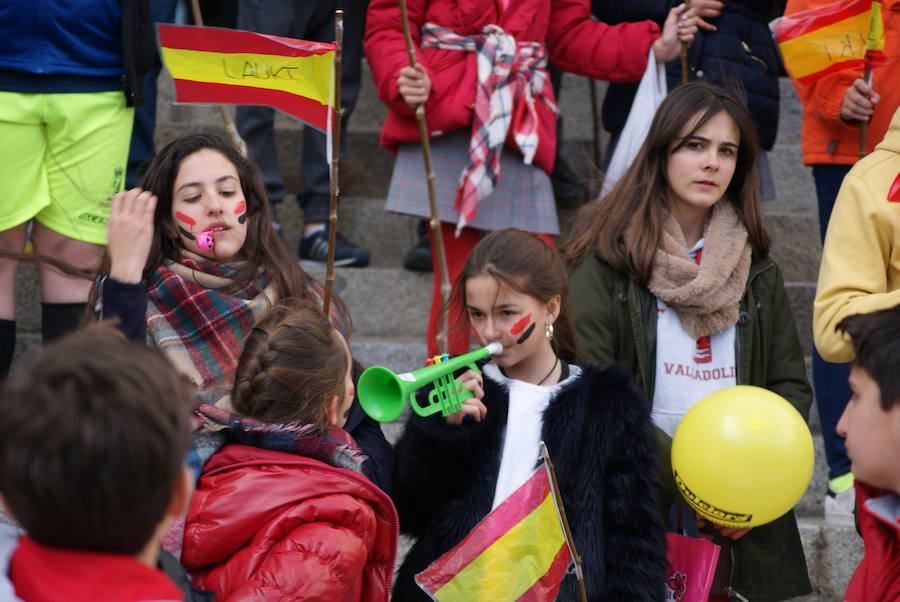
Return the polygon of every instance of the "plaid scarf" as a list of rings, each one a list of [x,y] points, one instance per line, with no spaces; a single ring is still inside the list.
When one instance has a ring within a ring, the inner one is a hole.
[[[165,353],[179,371],[190,377],[207,399],[214,400],[232,388],[235,371],[246,337],[264,313],[274,302],[274,288],[262,276],[256,281],[242,283],[239,289],[226,293],[222,291],[232,285],[232,277],[239,266],[215,263],[183,250],[178,261],[169,260],[156,271],[148,284],[148,301],[147,316],[148,340]]]
[[[500,178],[500,155],[511,126],[525,164],[531,164],[539,142],[536,100],[540,100],[555,113],[559,112],[553,99],[546,67],[547,57],[544,44],[536,42],[518,42],[497,25],[487,25],[480,34],[464,36],[432,23],[426,23],[422,29],[422,48],[436,47],[477,53],[478,80],[474,108],[474,118],[470,143],[468,165],[462,173],[454,207],[460,215],[457,227],[457,233],[476,215],[478,202],[492,192]],[[525,110],[515,110],[515,104],[525,101]]]

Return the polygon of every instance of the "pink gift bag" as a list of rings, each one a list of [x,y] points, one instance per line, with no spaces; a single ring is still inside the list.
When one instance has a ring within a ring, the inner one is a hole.
[[[666,533],[667,543],[667,558],[669,566],[666,576],[666,600],[681,602],[707,602],[716,571],[720,550],[720,546],[699,537],[694,511],[680,500],[671,508],[669,526],[670,532]],[[670,531],[682,531],[685,535]]]

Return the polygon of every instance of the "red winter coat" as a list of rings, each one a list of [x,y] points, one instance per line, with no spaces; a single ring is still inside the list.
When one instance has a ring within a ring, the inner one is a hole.
[[[844,600],[848,602],[883,602],[900,600],[900,498],[895,494],[877,490],[856,480],[856,496],[859,527],[864,541],[864,557],[851,579]]]
[[[192,573],[196,586],[216,592],[216,601],[327,600],[388,600],[395,559],[398,529],[397,516],[392,501],[363,475],[303,456],[232,444],[213,455],[204,467],[186,521],[181,562]]]
[[[408,0],[408,12],[418,61],[426,70],[431,81],[431,94],[425,105],[430,135],[436,137],[461,128],[471,129],[477,78],[476,60],[473,53],[435,48],[419,49],[420,31],[424,22],[431,22],[448,28],[461,35],[472,35],[480,32],[487,24],[497,24],[518,41],[545,43],[550,62],[562,69],[597,79],[621,82],[638,81],[644,73],[650,44],[659,36],[659,27],[652,20],[611,26],[589,20],[590,0],[510,0],[507,10],[501,10],[501,0]],[[399,142],[419,140],[418,129],[413,110],[404,102],[398,91],[397,80],[400,69],[409,64],[396,0],[371,0],[367,15],[365,51],[380,97],[390,109],[381,133],[381,144],[393,150]],[[556,115],[542,103],[537,103],[540,142],[533,162],[548,172],[552,170],[556,152]],[[516,147],[511,135],[506,142]],[[514,120],[522,116],[514,109]]]

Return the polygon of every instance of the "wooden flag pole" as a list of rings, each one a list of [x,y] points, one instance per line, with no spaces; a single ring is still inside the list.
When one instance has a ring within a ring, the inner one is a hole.
[[[681,79],[682,83],[688,83],[688,44],[685,42],[681,42],[680,58],[681,62]],[[691,7],[691,0],[685,0],[686,13]]]
[[[603,169],[603,153],[601,145],[601,119],[599,102],[597,96],[597,87],[596,80],[589,78],[589,85],[591,101],[593,145],[594,158],[596,169],[602,171]]]
[[[424,103],[417,105],[415,113],[419,131],[426,177],[430,216],[429,224],[431,229],[435,252],[437,253],[441,296],[441,308],[445,307],[450,294],[449,270],[442,238],[436,198],[435,179],[430,152],[430,144],[427,127]],[[406,0],[399,0],[400,16],[410,67],[416,68],[417,64],[416,57],[409,25]],[[437,326],[436,341],[440,352],[445,354],[448,350],[448,324],[449,320],[445,311],[437,317]]]
[[[246,143],[239,134],[232,116],[228,109],[222,104],[218,104],[219,111],[222,119],[224,128],[231,139],[234,146],[238,149],[242,156],[247,157],[248,152]],[[191,0],[191,7],[195,25],[202,27],[204,23],[199,3],[199,0]]]
[[[541,455],[545,462],[549,472],[550,478],[551,491],[559,513],[563,527],[567,544],[571,550],[575,567],[575,574],[578,581],[582,602],[587,602],[587,598],[582,567],[582,560],[576,549],[575,544],[566,515],[561,496],[559,492],[557,480],[554,467],[551,460],[545,443],[541,440],[540,445]]]
[[[867,152],[867,131],[868,121],[862,121],[860,126],[859,149],[859,157],[862,158],[866,156]],[[864,71],[863,78],[867,85],[871,86],[872,72],[871,67],[867,65]]]
[[[327,318],[329,314],[334,278],[334,258],[337,228],[337,204],[339,192],[339,168],[341,123],[343,110],[341,104],[341,78],[343,27],[343,10],[335,10],[335,53],[333,69],[334,92],[333,115],[331,136],[332,140],[331,148],[329,213],[328,230],[328,249],[326,267],[325,287],[323,301],[323,312]]]

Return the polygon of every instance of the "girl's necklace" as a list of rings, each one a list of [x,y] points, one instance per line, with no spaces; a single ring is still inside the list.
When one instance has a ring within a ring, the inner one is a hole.
[[[542,385],[553,373],[555,370],[559,362],[559,357],[557,356],[553,365],[551,369],[544,378],[543,378],[537,383],[535,384],[538,386]]]

